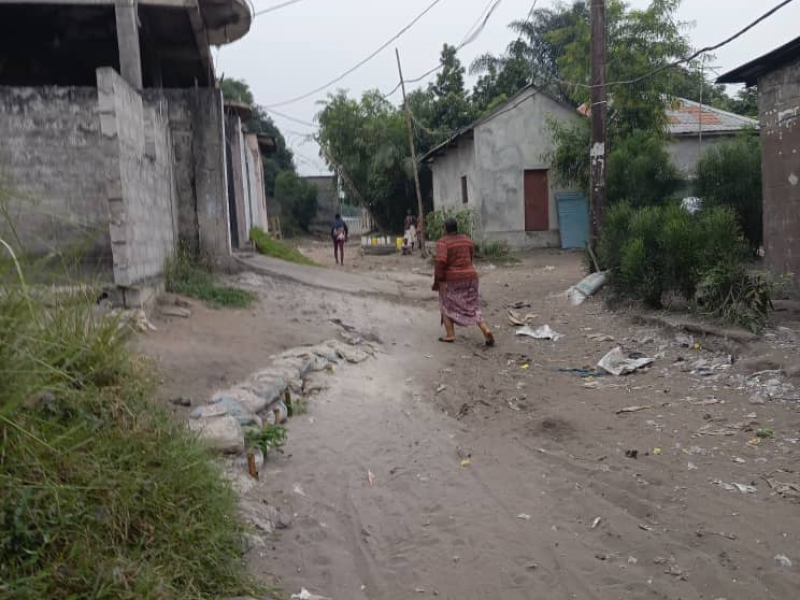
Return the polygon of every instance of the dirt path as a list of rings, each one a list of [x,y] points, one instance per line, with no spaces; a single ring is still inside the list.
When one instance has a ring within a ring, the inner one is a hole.
[[[208,366],[230,379],[263,366],[271,353],[295,345],[318,342],[335,334],[334,317],[382,341],[378,358],[317,377],[325,389],[308,400],[309,412],[290,421],[287,454],[267,462],[262,483],[248,494],[251,500],[268,502],[295,516],[291,527],[248,555],[256,573],[277,575],[286,596],[303,588],[334,599],[469,598],[684,599],[793,599],[800,584],[800,504],[781,483],[799,484],[797,465],[800,422],[798,401],[789,392],[764,404],[752,405],[743,362],[721,368],[712,340],[699,340],[701,348],[685,347],[668,334],[633,325],[625,315],[611,315],[595,301],[574,309],[557,295],[580,276],[580,263],[574,255],[544,252],[515,267],[482,271],[487,316],[496,327],[500,348],[484,351],[477,328],[452,347],[436,344],[438,317],[433,302],[365,298],[261,277],[254,280],[264,299],[261,308],[216,319],[202,312],[186,322],[158,323],[160,331],[141,344],[172,370],[165,389],[174,395],[185,386],[211,385]],[[604,377],[590,381],[558,369],[591,368],[615,344],[658,358],[652,370],[620,380]],[[536,325],[547,323],[566,337],[555,343],[516,338],[505,317],[507,303],[528,302]],[[425,263],[392,261],[353,268],[423,291]],[[743,355],[797,356],[796,329],[772,331],[768,346],[740,349]],[[752,445],[756,429],[773,429],[773,437]],[[720,483],[753,486],[753,492],[727,491]],[[691,366],[701,359],[714,366],[710,374]],[[600,343],[586,337],[598,332],[616,339]],[[649,407],[636,413],[615,414],[633,405]],[[628,450],[638,450],[638,459],[625,457]]]

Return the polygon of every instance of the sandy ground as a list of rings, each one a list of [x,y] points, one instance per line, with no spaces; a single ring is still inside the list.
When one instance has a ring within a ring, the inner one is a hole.
[[[595,299],[573,309],[559,294],[582,276],[580,258],[571,253],[541,252],[507,268],[481,268],[486,315],[497,334],[499,347],[483,349],[479,330],[461,330],[457,345],[437,344],[439,319],[436,302],[364,298],[253,276],[236,276],[260,292],[260,306],[248,311],[216,311],[198,307],[191,319],[154,321],[160,330],[139,339],[139,349],[156,357],[165,372],[164,399],[182,394],[202,403],[212,391],[267,365],[271,353],[336,336],[336,318],[382,341],[377,359],[318,376],[322,392],[308,399],[309,412],[290,421],[288,451],[265,465],[257,497],[294,515],[293,525],[247,557],[256,573],[279,584],[286,597],[303,587],[336,600],[430,597],[528,599],[795,599],[800,581],[800,496],[784,484],[799,485],[800,393],[789,391],[761,405],[749,402],[756,389],[743,378],[762,367],[797,365],[800,328],[796,314],[780,314],[782,327],[746,347],[699,339],[696,348],[670,333],[634,324],[630,314],[609,312]],[[350,248],[345,270],[397,281],[418,292],[430,288],[430,264],[417,257],[361,257]],[[652,369],[625,378],[585,377],[558,369],[594,369],[598,360],[616,345],[657,359]],[[508,304],[523,303],[534,325],[548,324],[565,337],[555,342],[517,337],[507,319]],[[321,264],[333,264],[326,245],[306,241],[301,248]],[[754,444],[757,429],[772,428],[774,436]],[[723,484],[743,484],[754,491],[728,490]],[[593,341],[593,333],[613,337],[614,341]],[[631,406],[647,407],[639,412],[616,414]],[[706,373],[697,367],[700,358],[713,368]],[[754,364],[751,357],[769,357],[765,365]],[[732,351],[735,364],[722,365]]]

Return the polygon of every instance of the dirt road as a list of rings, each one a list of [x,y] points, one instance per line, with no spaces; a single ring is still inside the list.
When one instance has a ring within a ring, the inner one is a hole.
[[[260,367],[278,350],[335,336],[337,319],[381,341],[378,358],[317,377],[323,391],[308,399],[309,412],[290,421],[287,454],[265,464],[262,483],[248,493],[249,499],[269,503],[294,516],[291,527],[248,555],[254,570],[268,581],[277,576],[285,596],[304,588],[335,600],[433,597],[527,599],[794,599],[800,582],[800,481],[797,472],[800,405],[790,379],[774,373],[746,380],[758,366],[745,358],[764,355],[785,365],[797,360],[797,322],[746,348],[703,339],[691,340],[633,324],[627,315],[609,313],[595,300],[574,309],[558,294],[581,276],[580,260],[575,255],[543,252],[511,268],[482,270],[486,313],[498,333],[499,348],[484,350],[477,328],[451,347],[437,344],[438,316],[436,302],[411,299],[396,301],[345,294],[259,276],[240,277],[262,294],[259,309],[223,314],[202,309],[187,321],[157,323],[160,331],[139,342],[169,370],[164,397],[192,391],[197,396]],[[430,286],[427,263],[416,259],[363,257],[348,268],[374,278],[396,280],[415,297]],[[618,344],[657,359],[652,369],[621,379],[590,375],[600,357]],[[547,324],[565,336],[557,342],[514,337],[505,306],[515,303],[537,324]],[[767,378],[779,378],[783,387],[762,405],[749,402]],[[743,359],[730,365],[729,352]],[[641,411],[617,413],[636,405]]]

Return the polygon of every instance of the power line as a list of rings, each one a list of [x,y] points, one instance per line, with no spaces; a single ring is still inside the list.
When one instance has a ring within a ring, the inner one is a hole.
[[[606,87],[622,85],[632,85],[640,82],[666,70],[671,69],[690,62],[702,55],[719,49],[734,41],[795,0],[784,0],[755,20],[726,39],[714,45],[702,48],[691,55],[666,64],[656,68],[640,76],[631,79],[614,81],[605,83]],[[566,81],[555,78],[553,80],[564,85],[591,89],[597,87],[590,84]]]
[[[292,5],[300,2],[304,0],[288,0],[282,3],[262,9],[253,13],[253,19],[261,15],[269,13]]]
[[[266,108],[283,106],[303,100],[319,93],[334,85],[349,75],[374,58],[410,29],[438,4],[443,0],[434,0],[408,24],[368,56],[340,75],[323,85],[299,96],[280,102],[269,105]]]
[[[489,20],[496,9],[503,0],[490,0],[491,7],[488,10],[485,8],[476,24],[469,29],[461,43],[456,48],[456,52],[460,51],[465,46],[475,41],[485,28]],[[411,79],[406,79],[403,83],[417,83],[442,68],[444,64],[441,60],[436,66],[418,77]],[[401,87],[403,82],[400,82],[389,92],[382,97],[386,100],[395,94]],[[479,29],[474,30],[479,23]]]
[[[267,112],[267,113],[275,115],[298,124],[310,127],[317,129],[318,127],[316,124],[300,119],[291,116],[286,114],[267,107],[262,106],[261,108]]]

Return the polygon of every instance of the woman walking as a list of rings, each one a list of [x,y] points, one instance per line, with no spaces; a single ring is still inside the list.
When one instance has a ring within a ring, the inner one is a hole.
[[[445,335],[439,338],[440,342],[451,343],[455,342],[455,325],[463,326],[478,325],[483,333],[487,347],[495,345],[494,337],[482,315],[478,276],[473,264],[474,244],[467,235],[458,233],[458,225],[455,219],[450,218],[444,222],[445,234],[437,244],[433,290],[438,291],[443,325],[445,329]]]

